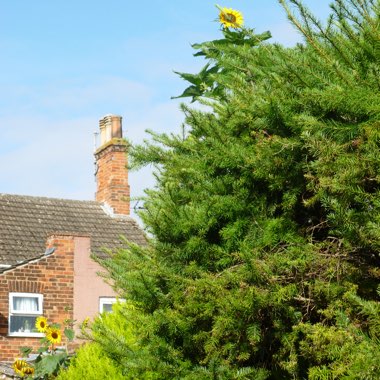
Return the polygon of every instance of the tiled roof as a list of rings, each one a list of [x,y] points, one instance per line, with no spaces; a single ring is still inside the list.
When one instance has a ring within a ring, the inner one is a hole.
[[[143,245],[147,243],[144,233],[135,221],[129,217],[116,218],[106,213],[100,202],[70,200],[16,195],[0,194],[0,272],[8,265],[14,265],[40,257],[45,251],[47,238],[52,234],[80,234],[90,236],[92,253],[101,255],[104,248],[115,248],[121,245],[120,236],[125,236],[129,241]]]

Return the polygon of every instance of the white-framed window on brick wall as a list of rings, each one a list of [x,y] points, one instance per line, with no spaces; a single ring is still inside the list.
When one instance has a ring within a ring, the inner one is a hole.
[[[9,295],[9,335],[12,336],[35,337],[43,336],[43,334],[39,333],[35,326],[36,318],[42,315],[43,311],[43,294],[27,293],[21,293],[11,292]]]

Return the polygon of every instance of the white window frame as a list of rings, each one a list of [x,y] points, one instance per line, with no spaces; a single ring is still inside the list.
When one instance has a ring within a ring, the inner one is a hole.
[[[105,311],[103,309],[104,305],[112,305],[118,302],[118,301],[121,302],[125,301],[123,299],[119,299],[115,297],[99,297],[99,312],[102,313]]]
[[[8,331],[8,336],[23,337],[41,337],[45,335],[43,333],[35,332],[10,332],[11,326],[11,316],[33,316],[37,317],[42,316],[43,312],[43,294],[33,293],[9,292],[9,308]],[[13,297],[36,298],[38,299],[38,310],[34,312],[28,312],[16,310],[13,307]],[[31,328],[35,328],[32,325]]]

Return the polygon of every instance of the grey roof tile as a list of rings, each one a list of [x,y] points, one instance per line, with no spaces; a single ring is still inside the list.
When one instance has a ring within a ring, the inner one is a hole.
[[[100,203],[93,201],[83,201],[27,196],[0,194],[0,265],[14,265],[21,261],[30,260],[40,256],[45,250],[46,238],[52,234],[81,234],[91,236],[91,249],[94,254],[101,255],[104,248],[115,248],[121,245],[120,236],[125,236],[128,240],[141,245],[146,245],[146,238],[143,232],[136,222],[131,217],[115,218],[105,213]]]

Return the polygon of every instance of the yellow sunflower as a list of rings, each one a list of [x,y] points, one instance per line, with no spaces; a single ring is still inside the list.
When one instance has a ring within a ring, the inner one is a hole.
[[[220,8],[219,20],[222,25],[226,28],[238,28],[242,26],[243,24],[243,14],[238,11],[234,10],[230,8],[227,8],[223,7],[225,8]]]
[[[46,338],[53,344],[57,344],[61,342],[61,339],[62,337],[60,329],[52,327],[50,328],[48,328],[46,334]]]
[[[22,370],[23,375],[27,376],[31,376],[34,375],[35,369],[32,367],[26,366],[28,367],[24,367]]]
[[[86,317],[83,321],[82,323],[82,327],[85,328],[87,327],[90,321],[90,317]]]
[[[28,367],[28,365],[26,361],[22,360],[15,360],[14,365],[13,363],[13,368],[15,372],[19,375],[23,376],[24,375],[23,370],[24,368]]]
[[[44,332],[48,329],[48,325],[47,320],[45,317],[41,316],[37,318],[36,321],[35,325],[38,331],[43,333]]]

